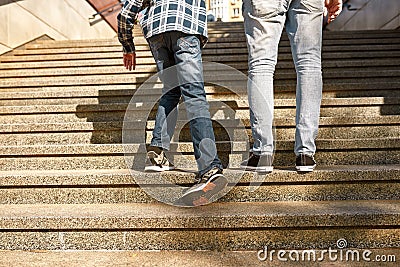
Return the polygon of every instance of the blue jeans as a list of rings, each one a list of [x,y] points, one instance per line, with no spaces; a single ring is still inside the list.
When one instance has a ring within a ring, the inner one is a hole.
[[[194,35],[188,35],[181,32],[171,31],[151,37],[148,41],[157,66],[159,76],[163,84],[163,90],[159,103],[151,145],[169,150],[170,146],[170,142],[176,125],[177,115],[177,107],[182,95],[190,125],[190,131],[196,160],[199,173],[201,175],[214,167],[223,168],[221,163],[218,157],[215,142],[215,138],[209,111],[209,107],[204,88],[203,69],[201,55],[201,46],[199,38]]]
[[[322,37],[323,0],[243,0],[243,11],[245,30],[249,53],[249,69],[248,92],[252,133],[254,141],[253,154],[262,155],[272,154],[274,150],[273,133],[272,129],[274,108],[273,93],[273,77],[277,60],[278,46],[284,26],[290,41],[292,53],[297,75],[296,100],[296,126],[294,151],[296,155],[302,154],[313,155],[316,150],[315,140],[318,131],[320,108],[322,93],[321,51]]]

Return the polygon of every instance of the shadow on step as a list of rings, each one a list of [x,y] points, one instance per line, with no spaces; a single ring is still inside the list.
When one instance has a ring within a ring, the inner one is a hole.
[[[129,123],[130,142],[131,143],[143,144],[143,140],[149,145],[152,135],[158,106],[158,102],[153,104],[154,96],[138,96],[133,94],[134,90],[104,90],[99,91],[98,104],[83,105],[79,105],[76,110],[76,116],[92,123],[92,131],[86,130],[91,133],[90,144],[122,144],[124,123]],[[241,139],[248,139],[248,129],[239,129],[244,127],[242,121],[237,118],[236,112],[241,109],[235,100],[209,100],[210,106],[210,113],[213,123],[213,127],[216,139],[218,155],[223,163],[224,167],[228,166],[231,153],[233,148],[232,143],[239,135]],[[175,143],[187,143],[191,144],[191,138],[189,124],[186,119],[186,112],[183,104],[178,104],[179,112],[178,122],[172,140]],[[192,148],[182,152],[183,155],[193,155]],[[127,112],[128,108],[134,108],[134,112]],[[136,102],[130,103],[131,99]],[[152,107],[146,105],[153,105]]]

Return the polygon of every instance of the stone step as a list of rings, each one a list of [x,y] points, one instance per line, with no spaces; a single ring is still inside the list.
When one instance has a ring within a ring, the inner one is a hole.
[[[323,38],[324,42],[328,42],[328,44],[351,44],[360,40],[371,40],[372,43],[377,40],[384,41],[393,39],[396,43],[398,40],[398,31],[376,31],[354,32],[324,32]],[[38,40],[33,44],[27,46],[31,49],[46,47],[52,48],[59,47],[57,48],[80,47],[93,47],[116,46],[121,46],[116,38],[114,39],[79,40],[70,40],[66,41],[60,40],[55,41],[53,40]],[[224,32],[223,28],[217,30],[218,32],[209,31],[209,43],[220,41],[220,42],[226,39],[243,38],[244,41],[244,30],[242,26],[235,31],[231,32],[233,30],[229,28],[229,33]],[[147,43],[142,36],[135,36],[135,45],[147,45]],[[288,39],[286,33],[282,33],[282,41],[287,41]]]
[[[94,59],[94,58],[67,60],[63,58],[59,60],[27,62],[3,62],[0,65],[0,69],[6,70],[19,69],[57,68],[80,67],[107,66],[105,67],[118,66],[122,66],[121,55],[117,55],[113,53],[117,56],[110,58],[100,58]],[[381,61],[398,62],[389,55],[378,51],[378,52],[372,54],[364,53],[367,57],[364,58],[357,54],[344,52],[340,54],[335,53],[335,56],[328,56],[332,53],[324,54],[323,63],[324,64],[331,62],[343,62],[350,61],[355,61],[362,62],[365,60],[367,64],[369,60],[376,60]],[[236,56],[236,62],[233,56],[226,55],[228,56],[224,56],[224,62],[227,62],[234,67],[240,69],[247,70],[247,60],[246,55],[240,55]],[[137,69],[144,68],[155,68],[154,60],[149,57],[146,58],[138,58],[138,64]],[[277,68],[281,68],[282,65],[287,64],[293,65],[290,53],[285,54],[281,54],[278,63]],[[203,56],[203,61],[215,62],[214,57],[207,56]],[[336,66],[332,63],[331,67]],[[366,67],[366,64],[362,65]]]
[[[90,75],[110,75],[127,74],[127,71],[121,66],[93,66],[91,67],[82,67],[78,68],[74,67],[68,67],[56,69],[52,68],[24,69],[10,69],[2,70],[0,74],[1,78],[33,77],[77,76]],[[388,59],[373,59],[371,60],[357,60],[335,61],[328,61],[323,63],[324,74],[339,70],[344,73],[348,71],[354,72],[358,72],[361,70],[383,70],[388,71],[397,69],[398,62]],[[144,66],[136,69],[131,75],[141,75],[145,74],[146,77],[156,74],[155,66],[148,66]],[[294,73],[295,71],[293,62],[284,61],[278,63],[276,71],[277,75],[284,70],[289,69]],[[235,65],[236,69],[245,72],[248,68],[247,62],[243,62],[242,64],[236,63]],[[205,69],[204,73],[212,72]]]
[[[145,102],[136,108],[133,102],[130,106],[126,103],[121,103],[84,105],[49,105],[27,106],[0,106],[0,122],[19,124],[23,123],[68,122],[77,122],[90,121],[94,122],[107,121],[123,121],[126,116],[130,121],[139,119],[143,120],[154,119],[156,112],[156,107],[152,108],[152,102],[147,103]],[[334,98],[330,99],[323,99],[321,107],[321,117],[335,117],[338,113],[342,116],[371,116],[394,115],[400,114],[399,105],[400,98]],[[209,101],[211,117],[215,120],[220,120],[236,118],[237,119],[241,118],[246,119],[250,117],[247,100],[242,100],[222,101],[217,101],[213,100]],[[276,99],[274,112],[276,117],[295,116],[295,99]],[[184,103],[179,106],[180,111],[179,116],[184,120],[186,116],[185,107]],[[156,98],[153,103],[156,103]]]
[[[96,111],[98,105],[93,105],[92,111],[85,106],[78,106],[76,110],[71,110],[64,113],[60,109],[43,113],[31,114],[33,113],[20,113],[0,115],[0,123],[5,124],[10,123],[14,124],[39,123],[58,123],[97,122],[123,122],[126,114],[125,110],[110,110],[105,111],[100,110]],[[326,117],[335,117],[338,113],[342,116],[374,117],[390,115],[399,115],[399,105],[376,105],[378,106],[352,107],[330,107],[322,108],[319,116]],[[224,107],[210,109],[211,119],[218,121],[229,119],[247,119],[250,115],[248,108],[238,109],[235,110],[223,104]],[[132,113],[127,113],[131,120],[155,120],[156,110],[151,111],[143,111]],[[274,117],[295,117],[295,107],[276,109],[275,107]],[[186,117],[185,113],[180,111],[178,119],[184,120]]]
[[[370,106],[387,105],[396,105],[400,104],[400,97],[387,98],[383,97],[372,97],[366,98],[361,97],[357,98],[323,98],[321,102],[321,108],[332,107]],[[154,94],[149,94],[147,90],[143,90],[142,96],[147,98],[150,102],[140,102],[141,106],[136,106],[135,96],[130,103],[117,103],[107,104],[97,103],[94,105],[87,105],[85,109],[81,108],[82,111],[91,111],[95,112],[100,111],[125,111],[128,107],[130,112],[134,112],[144,110],[149,110],[149,106],[154,106],[152,100],[158,100],[156,92],[161,93],[161,89],[156,89]],[[43,105],[21,106],[0,106],[0,114],[31,114],[50,113],[61,112],[59,113],[75,112],[80,105],[77,104],[73,105]],[[235,100],[217,101],[215,100],[209,101],[210,109],[220,107],[221,103],[222,102],[234,109],[239,109],[248,108],[248,103],[247,98],[243,97]],[[296,107],[296,99],[275,99],[274,104],[275,108],[279,109]],[[185,104],[183,103],[179,105],[184,111]]]
[[[128,72],[119,64],[116,66],[97,66],[87,67],[83,66],[78,68],[73,66],[54,69],[54,68],[21,69],[5,69],[0,73],[0,77],[4,78],[19,77],[32,77],[41,76],[52,77],[56,76],[97,75],[106,75],[127,74]],[[356,73],[363,70],[396,70],[397,65],[398,62],[388,59],[369,59],[365,60],[351,60],[329,61],[324,61],[323,63],[324,73],[336,72],[339,70],[343,72],[351,71]],[[147,76],[156,74],[156,66],[144,65],[131,72],[131,75],[141,75],[145,74]],[[279,61],[276,67],[276,73],[295,72],[294,65],[292,62],[286,61]],[[248,67],[246,62],[239,63],[239,62],[232,65],[236,69],[246,74]],[[215,70],[208,70],[206,67],[203,73],[208,74]]]
[[[9,92],[0,93],[0,106],[33,106],[44,105],[48,106],[59,105],[79,105],[114,104],[116,103],[127,104],[133,99],[134,90],[126,90],[123,92],[117,90],[103,91],[97,89],[86,92],[77,91],[53,92],[21,92],[7,93]],[[247,97],[244,90],[242,94],[233,94],[226,89],[218,87],[210,88],[206,88],[207,98],[208,101],[219,101],[223,102],[232,101],[240,101]],[[386,104],[391,104],[389,99],[398,98],[398,94],[397,90],[381,90],[375,90],[375,95],[368,91],[353,92],[343,96],[343,98],[358,97],[356,98],[364,97],[368,98],[379,97],[385,98]],[[294,99],[295,95],[294,92],[280,92],[278,90],[275,94],[275,99]],[[323,92],[323,99],[334,98],[341,98],[340,92],[328,92]],[[133,101],[148,101],[148,95],[136,95]],[[161,96],[155,92],[154,97]]]
[[[91,204],[114,203],[154,203],[158,201],[150,196],[145,192],[162,192],[166,203],[168,199],[174,199],[181,194],[182,190],[193,183],[195,175],[192,171],[176,171],[166,172],[162,174],[146,173],[124,169],[111,169],[107,170],[62,170],[4,171],[0,172],[0,188],[2,193],[0,197],[0,204]],[[299,175],[294,168],[282,168],[276,167],[273,173],[267,175],[230,169],[225,169],[224,174],[231,183],[229,187],[230,191],[218,201],[219,203],[230,202],[266,202],[289,201],[321,201],[344,200],[379,200],[400,199],[399,190],[400,165],[373,166],[351,166],[318,166],[314,172],[306,175]],[[146,185],[143,181],[150,181]],[[160,182],[164,183],[161,187]]]
[[[21,134],[30,132],[34,133],[65,132],[112,131],[121,130],[123,126],[123,121],[117,121],[115,122],[96,122],[56,123],[51,123],[47,122],[43,123],[10,124],[0,124],[0,131],[5,134],[12,133]],[[350,116],[320,117],[319,123],[321,128],[352,127],[374,126],[378,127],[383,126],[383,127],[394,126],[400,124],[400,117],[396,115],[387,115],[385,116],[372,117],[356,116],[348,117]],[[294,127],[296,118],[276,117],[273,124],[279,128],[286,129]],[[223,125],[227,125],[232,127],[237,126],[241,123],[246,127],[249,127],[249,118],[239,120],[230,119],[219,121]],[[145,122],[130,122],[132,129],[139,128],[153,129],[154,125],[154,120],[148,120]],[[181,125],[186,124],[186,121],[177,121],[177,128],[181,128]]]
[[[109,85],[105,84],[93,86],[89,85],[69,86],[55,86],[33,87],[18,87],[2,88],[0,91],[0,99],[2,105],[11,105],[14,100],[18,102],[20,98],[33,100],[34,99],[41,101],[41,98],[53,99],[57,103],[57,99],[64,100],[69,98],[90,97],[94,97],[98,99],[99,103],[116,103],[111,99],[114,97],[123,96],[131,98],[135,92],[137,85],[125,84],[117,84]],[[368,83],[360,79],[356,82],[352,83],[337,83],[332,80],[325,81],[323,91],[324,98],[346,97],[399,97],[398,91],[400,88],[400,82],[397,82],[389,80],[372,82]],[[246,84],[242,87],[235,82],[230,86],[225,86],[229,89],[216,85],[206,84],[205,88],[206,92],[209,96],[217,97],[218,93],[223,98],[232,93],[230,89],[245,96],[238,96],[245,99],[247,94]],[[294,92],[296,88],[295,83],[280,83],[279,80],[274,84],[275,98],[280,99],[293,99],[295,96]],[[150,94],[160,94],[155,90],[150,90],[146,89]],[[154,89],[163,87],[161,84],[154,85]],[[145,101],[138,96],[135,96],[135,98]],[[76,103],[68,103],[68,100],[65,104],[78,104]],[[128,102],[125,99],[123,103]],[[24,106],[29,103],[23,103]]]
[[[106,155],[124,155],[137,154],[146,153],[140,142],[136,143],[116,144],[79,144],[57,145],[37,145],[15,146],[0,146],[0,156],[4,158],[9,157],[49,156],[71,156]],[[320,150],[355,150],[370,149],[374,148],[379,149],[391,149],[397,154],[400,147],[399,138],[395,138],[343,139],[317,139],[317,144]],[[249,148],[244,139],[232,142],[226,141],[218,141],[217,144],[221,152],[246,152]],[[191,142],[181,142],[177,143],[171,143],[171,149],[170,154],[173,155],[183,153],[187,153],[191,154],[193,150]],[[277,151],[291,151],[293,147],[293,141],[289,140],[282,140],[278,139],[275,146]]]
[[[98,48],[88,47],[49,49],[26,49],[16,50],[13,52],[13,56],[46,55],[53,55],[51,54],[59,55],[85,53],[108,53],[121,52],[121,45],[116,45],[114,46],[107,46]],[[359,52],[364,51],[376,51],[383,50],[387,51],[394,50],[398,50],[400,46],[400,39],[398,39],[398,43],[394,43],[392,39],[390,39],[391,42],[387,44],[380,42],[362,44],[358,43],[353,45],[351,44],[342,45],[332,44],[328,45],[323,43],[323,52],[351,51],[355,51]],[[225,43],[215,42],[207,45],[203,51],[203,55],[233,54],[247,54],[247,47],[246,43]],[[139,46],[136,50],[136,54],[138,57],[151,56],[149,48],[145,46]],[[279,53],[291,53],[289,42],[281,41],[279,49]]]
[[[38,188],[42,186],[51,187],[60,186],[71,187],[81,187],[85,186],[92,187],[96,186],[101,187],[113,187],[133,185],[138,185],[135,178],[140,177],[142,181],[147,181],[147,185],[157,185],[154,181],[159,181],[159,178],[155,179],[150,179],[158,176],[172,183],[184,186],[193,182],[196,173],[182,169],[160,173],[143,172],[130,169],[104,169],[74,170],[56,170],[43,169],[27,171],[25,170],[5,171],[0,171],[0,187],[7,188]],[[262,179],[256,180],[255,173],[236,169],[225,169],[224,174],[229,180],[237,182],[236,186],[256,186],[258,182],[263,185],[273,186],[278,184],[285,185],[298,185],[307,184],[314,185],[321,184],[375,182],[394,182],[400,180],[400,164],[395,165],[338,165],[334,166],[322,165],[318,165],[314,172],[309,173],[302,175],[296,172],[294,166],[288,167],[282,167],[276,166],[273,172],[269,174],[258,174]],[[146,185],[144,182],[140,186]]]
[[[42,55],[34,56],[36,55],[18,56],[1,56],[1,63],[24,62],[33,62],[54,61],[77,60],[87,59],[85,60],[96,59],[100,60],[109,59],[120,59],[121,61],[122,53],[120,52],[112,52],[108,53],[95,53],[73,54],[66,54],[61,56],[57,55]],[[400,57],[400,51],[396,50],[390,51],[373,51],[365,51],[362,53],[355,53],[354,51],[334,52],[324,52],[322,56],[325,59],[338,59],[361,58],[395,58]],[[203,60],[216,62],[239,61],[246,62],[248,55],[244,51],[243,54],[235,55],[226,55],[220,50],[215,50],[222,54],[216,54],[218,55],[204,53]],[[153,58],[149,52],[145,52],[144,54],[137,58],[137,64],[152,63]],[[292,60],[291,53],[287,52],[288,53],[282,53],[278,55],[278,60]]]
[[[124,169],[128,165],[144,162],[145,158],[144,141],[129,145],[113,144],[90,144],[68,145],[6,146],[0,147],[1,160],[0,165],[2,170],[39,170],[43,168],[60,169],[96,169],[113,168]],[[375,138],[365,139],[317,139],[318,150],[316,160],[322,165],[384,164],[400,164],[400,145],[399,138]],[[242,160],[248,157],[249,146],[247,142],[234,142],[218,141],[217,150],[223,164],[232,168],[237,168]],[[194,168],[195,164],[191,142],[181,142],[178,144],[172,143],[169,157],[181,168]],[[274,163],[277,166],[290,166],[294,164],[294,157],[293,152],[294,142],[289,140],[277,140],[276,145],[276,151]],[[129,153],[124,158],[124,152]],[[135,153],[135,156],[130,156],[130,153]]]
[[[261,246],[259,250],[249,251],[210,251],[212,250],[199,251],[195,250],[191,251],[162,250],[150,251],[132,251],[126,250],[116,251],[112,250],[90,251],[79,250],[31,251],[20,251],[4,250],[0,251],[0,256],[5,266],[11,266],[16,265],[22,267],[29,267],[36,266],[38,262],[42,265],[66,267],[75,266],[85,267],[104,266],[147,266],[158,267],[173,266],[177,267],[192,266],[214,267],[219,266],[239,267],[246,266],[260,266],[265,263],[257,258],[258,252],[264,250]],[[337,264],[333,263],[334,255],[331,260],[326,252],[329,248],[327,246],[325,250],[313,250],[319,263],[334,266],[351,267],[362,266],[359,261],[365,262],[371,266],[373,265],[369,261],[380,261],[384,259],[385,263],[381,262],[379,266],[386,267],[391,267],[400,254],[400,249],[394,248],[388,248],[361,250],[358,252],[360,257],[358,261],[348,256],[349,260],[346,262],[346,256]],[[288,254],[280,261],[274,251],[272,259],[268,258],[264,261],[276,267],[296,267],[300,266],[298,261],[290,260]],[[371,257],[366,257],[363,261],[362,256],[363,251],[371,251]],[[301,259],[302,251],[295,251]],[[268,247],[270,253],[275,248]],[[311,258],[310,262],[316,261]],[[333,246],[332,250],[338,247]],[[304,259],[308,259],[306,254]],[[291,257],[295,259],[296,255]]]
[[[365,44],[360,44],[360,41],[354,42],[354,46],[347,43],[345,45],[338,45],[336,44],[326,45],[322,48],[324,53],[342,51],[340,52],[381,51],[389,51],[391,50],[396,51],[400,43],[400,38],[397,43],[393,40],[389,39],[384,43],[378,43],[378,39],[375,44],[369,40],[365,40]],[[15,50],[12,55],[13,57],[28,56],[65,55],[74,54],[87,54],[88,56],[93,55],[93,47],[79,47],[75,48],[58,48]],[[206,47],[203,50],[203,56],[225,54],[225,55],[234,54],[247,54],[247,46],[246,42],[228,43],[215,42],[213,43],[208,43]],[[98,47],[95,52],[103,55],[107,53],[121,53],[121,48],[119,44],[115,46]],[[151,57],[150,49],[146,46],[138,46],[136,53],[137,57]],[[281,42],[279,48],[279,53],[291,53],[289,42]],[[0,59],[3,60],[4,55]],[[7,60],[6,56],[5,60]]]
[[[80,144],[82,143],[87,144],[91,143],[98,144],[121,143],[123,122],[114,121],[116,122],[97,122],[59,123],[38,123],[16,124],[6,124],[0,125],[0,142],[3,146],[10,145],[15,146],[19,145]],[[386,137],[394,138],[400,136],[400,116],[392,116],[391,115],[376,117],[321,117],[318,137],[322,139],[352,139]],[[220,141],[239,138],[243,135],[243,129],[250,138],[251,135],[249,119],[237,120],[228,119],[230,120],[218,120],[218,122],[213,124],[216,140]],[[276,129],[276,136],[282,140],[294,140],[295,127],[294,116],[290,119],[277,117],[275,121]],[[140,137],[146,132],[146,143],[150,143],[154,126],[154,120],[147,120],[147,123],[139,122],[134,122],[130,123],[131,130],[129,130],[132,135]],[[178,121],[173,141],[191,141],[189,128],[186,121]]]
[[[122,169],[127,168],[126,160],[133,160],[133,158],[126,159],[123,155],[100,155],[53,155],[46,156],[38,155],[13,157],[9,156],[1,158],[1,169],[5,171],[20,170],[41,170],[45,168],[54,170],[65,169],[63,170],[111,169]],[[385,165],[392,164],[400,164],[400,154],[399,149],[390,147],[392,143],[399,143],[398,139],[390,142],[386,140],[380,144],[376,145],[376,142],[372,142],[376,146],[381,145],[387,147],[381,148],[344,148],[343,150],[333,149],[324,149],[319,145],[316,158],[319,165],[374,165],[381,164]],[[222,151],[218,154],[225,168],[237,168],[243,160],[248,159],[248,152],[236,153],[230,153]],[[294,166],[295,162],[293,151],[293,142],[290,147],[288,144],[286,151],[279,151],[275,154],[274,165],[279,166]],[[170,157],[179,168],[195,170],[196,163],[191,153],[182,155],[172,155]],[[367,139],[365,142],[371,142]],[[317,148],[319,143],[317,141]],[[144,161],[144,154],[142,160]]]
[[[139,74],[133,75],[127,72],[122,72],[117,75],[97,75],[75,76],[36,77],[28,77],[21,80],[17,80],[14,78],[2,78],[0,85],[0,91],[2,88],[19,87],[57,86],[78,86],[82,85],[125,84],[139,85],[147,81],[152,75],[150,74]],[[356,72],[343,72],[335,70],[324,72],[324,81],[334,83],[354,83],[359,82],[360,78],[364,83],[373,82],[379,82],[383,79],[389,79],[393,82],[400,82],[400,71],[395,69],[385,70],[360,70]],[[204,78],[205,82],[211,82],[219,84],[227,83],[228,85],[244,87],[245,89],[246,84],[243,76],[240,77],[236,74],[217,75],[206,72]],[[275,74],[276,83],[280,85],[283,83],[293,82],[294,83],[296,79],[296,73],[293,71],[282,71]]]
[[[0,136],[0,143],[4,146],[35,145],[70,144],[105,144],[122,143],[122,129],[97,129],[96,126],[90,126],[91,130],[81,131],[72,131],[62,132],[66,129],[61,130],[57,129],[56,132],[37,132],[30,130],[25,133],[7,133],[3,132]],[[376,125],[350,126],[343,127],[330,125],[319,127],[318,137],[322,139],[350,139],[373,138],[383,137],[394,138],[400,138],[400,124],[396,124],[392,123],[391,125],[374,126]],[[233,139],[238,138],[243,135],[243,129],[221,127],[215,124],[214,129],[215,138],[218,141],[228,140],[230,136]],[[282,140],[294,140],[295,132],[294,124],[291,128],[277,128],[275,132],[277,137]],[[186,127],[180,131],[176,130],[173,140],[174,142],[183,141],[191,141],[190,128]],[[146,128],[146,143],[150,143],[152,136],[152,128]],[[137,130],[131,130],[132,135],[142,136],[145,130],[144,127]],[[246,124],[245,132],[251,140],[251,129]]]
[[[345,238],[348,248],[370,248],[395,247],[399,245],[396,236],[400,235],[397,223],[400,219],[399,200],[394,200],[380,201],[278,202],[274,203],[216,203],[202,208],[186,209],[159,204],[138,204],[34,205],[0,205],[0,225],[3,230],[0,234],[1,249],[46,250],[113,249],[172,250],[257,250],[267,245],[271,247],[304,249],[329,247],[341,238]]]
[[[11,55],[32,54],[36,49],[38,53],[41,50],[63,50],[73,52],[80,49],[82,52],[101,53],[112,51],[120,52],[122,49],[121,45],[118,41],[110,40],[98,41],[90,42],[83,41],[74,43],[72,42],[63,43],[62,41],[58,41],[40,44],[33,44],[25,46],[23,49],[13,51]],[[400,42],[398,36],[389,38],[383,37],[379,37],[348,39],[330,39],[324,36],[323,43],[323,49],[329,49],[329,47],[343,48],[345,52],[353,49],[356,45],[365,46],[365,49],[369,50],[371,49],[364,45],[370,44],[372,47],[379,46],[394,46],[390,49],[396,49]],[[221,48],[238,47],[246,48],[246,38],[243,32],[242,33],[228,35],[224,34],[214,35],[210,37],[208,42],[204,49],[205,50],[216,48],[221,44]],[[135,44],[137,51],[149,50],[148,45],[146,40],[139,37],[135,38]],[[279,44],[280,48],[286,48],[290,47],[289,39],[282,37]],[[18,52],[23,50],[32,51],[30,52]]]
[[[25,170],[5,171],[0,171],[0,187],[7,188],[37,188],[43,186],[53,187],[57,186],[74,187],[92,187],[96,186],[101,187],[117,187],[123,185],[137,185],[136,177],[144,175],[149,178],[141,179],[141,181],[147,180],[149,184],[155,184],[151,178],[160,175],[170,182],[176,184],[183,186],[192,183],[195,176],[194,172],[182,170],[171,171],[160,173],[156,173],[136,171],[129,169],[104,169],[74,170],[54,170],[43,169],[27,171]],[[400,178],[400,165],[335,165],[337,166],[318,165],[314,172],[300,175],[295,171],[294,166],[288,167],[282,167],[276,166],[273,172],[269,174],[258,174],[262,178],[269,178],[267,179],[260,179],[262,184],[271,186],[280,184],[284,185],[319,184],[341,183],[380,182],[398,181]],[[250,186],[250,184],[256,186],[257,182],[253,172],[243,172],[237,169],[224,169],[224,175],[228,177],[230,181],[237,181],[237,186]]]

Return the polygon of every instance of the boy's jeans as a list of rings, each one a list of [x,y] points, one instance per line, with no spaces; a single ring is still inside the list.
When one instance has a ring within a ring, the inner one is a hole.
[[[190,122],[190,131],[194,149],[194,153],[198,166],[199,174],[202,175],[213,167],[217,167],[222,170],[222,165],[217,155],[215,143],[215,138],[209,111],[209,107],[204,88],[203,69],[201,57],[201,47],[199,38],[194,35],[188,35],[181,32],[171,31],[151,37],[148,41],[153,55],[156,62],[160,78],[163,83],[163,91],[159,103],[151,145],[169,150],[170,146],[170,142],[176,125],[177,115],[177,106],[182,96],[185,103],[188,119]]]
[[[249,70],[248,93],[250,109],[250,118],[254,142],[253,153],[259,155],[272,154],[274,150],[272,124],[274,108],[273,93],[273,76],[277,60],[278,46],[284,25],[289,38],[294,62],[297,74],[296,103],[296,126],[294,151],[296,155],[303,154],[312,155],[316,152],[315,139],[317,134],[322,93],[321,51],[322,37],[323,0],[243,0],[243,11],[245,30],[249,53]]]

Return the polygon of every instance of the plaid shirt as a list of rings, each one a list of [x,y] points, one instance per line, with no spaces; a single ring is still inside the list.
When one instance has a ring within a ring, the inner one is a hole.
[[[118,16],[118,38],[123,47],[124,53],[131,53],[135,51],[132,30],[135,21],[140,11],[139,19],[144,35],[146,38],[169,31],[179,31],[187,34],[198,35],[201,37],[203,45],[207,42],[207,28],[205,2],[204,0],[153,0],[148,10],[144,11],[143,16],[141,10],[143,0],[127,0]]]

